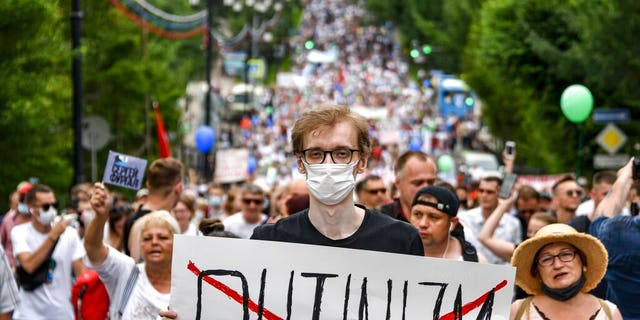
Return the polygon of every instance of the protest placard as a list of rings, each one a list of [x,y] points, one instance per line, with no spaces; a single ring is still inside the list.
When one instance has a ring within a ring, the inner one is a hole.
[[[147,160],[115,152],[110,150],[103,177],[103,182],[118,186],[136,190],[140,189],[144,176],[147,163]]]
[[[493,265],[351,249],[254,240],[175,235],[172,270],[171,308],[176,310],[181,319],[215,319],[219,320],[256,319],[274,320],[283,319],[381,319],[440,319],[444,320],[463,319],[508,319],[515,271],[511,266]]]
[[[232,183],[246,180],[248,171],[249,149],[223,149],[216,152],[216,160],[214,181],[221,183]]]

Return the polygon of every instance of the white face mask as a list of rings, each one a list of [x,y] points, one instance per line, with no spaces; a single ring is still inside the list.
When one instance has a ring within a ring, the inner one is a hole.
[[[43,225],[47,225],[51,224],[54,220],[57,214],[57,210],[52,206],[47,211],[41,210],[39,215],[37,219],[39,223]]]
[[[306,182],[309,190],[312,196],[325,205],[334,205],[343,201],[346,197],[351,195],[355,186],[354,168],[358,162],[351,164],[303,164],[307,174],[307,178]]]
[[[84,210],[81,215],[83,222],[86,228],[89,225],[94,218],[95,216],[95,212],[92,210]]]

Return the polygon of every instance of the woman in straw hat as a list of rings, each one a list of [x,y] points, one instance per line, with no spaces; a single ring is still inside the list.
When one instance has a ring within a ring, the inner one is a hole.
[[[588,293],[592,289],[601,281],[605,273],[608,259],[606,250],[599,240],[587,234],[579,233],[570,226],[558,223],[545,226],[538,231],[535,236],[525,241],[516,248],[512,260],[512,265],[516,267],[516,283],[533,297],[514,301],[511,307],[511,319],[541,319],[545,320],[568,319],[588,319],[592,320],[607,319],[622,319],[620,312],[615,304],[598,298]]]

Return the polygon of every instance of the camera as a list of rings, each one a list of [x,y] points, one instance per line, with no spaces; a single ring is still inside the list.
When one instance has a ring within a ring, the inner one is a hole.
[[[640,180],[640,157],[634,157],[633,165],[632,170],[632,178],[635,180]]]
[[[509,159],[513,159],[515,154],[516,143],[513,141],[507,141],[505,144],[505,157]]]

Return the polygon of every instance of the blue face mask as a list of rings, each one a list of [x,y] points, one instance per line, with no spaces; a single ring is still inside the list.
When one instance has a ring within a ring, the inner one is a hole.
[[[213,207],[217,207],[221,206],[222,202],[222,197],[218,196],[210,196],[208,200],[208,202],[209,206]]]
[[[17,211],[22,214],[25,215],[30,215],[29,209],[27,204],[20,202],[19,202],[17,207]]]

